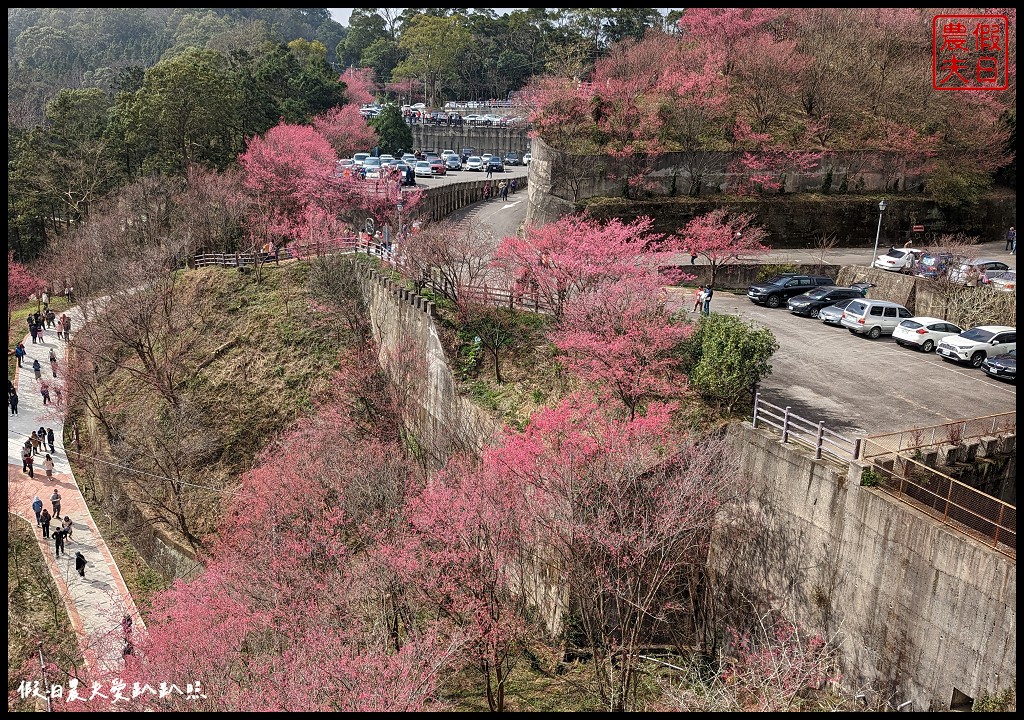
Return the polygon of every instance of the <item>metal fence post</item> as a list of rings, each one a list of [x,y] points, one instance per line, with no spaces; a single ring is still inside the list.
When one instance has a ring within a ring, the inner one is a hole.
[[[822,455],[823,435],[824,421],[819,421],[818,425],[816,443],[816,450],[815,459],[821,459]]]
[[[782,433],[782,442],[784,443],[788,442],[789,429],[788,424],[791,406],[786,406],[784,413]]]
[[[753,412],[752,427],[756,429],[757,427],[759,404],[760,393],[758,391],[755,395],[755,399]]]

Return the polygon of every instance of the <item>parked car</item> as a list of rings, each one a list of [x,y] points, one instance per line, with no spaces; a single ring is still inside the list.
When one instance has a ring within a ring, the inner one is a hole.
[[[924,253],[923,250],[912,248],[890,248],[886,253],[878,257],[872,265],[877,268],[890,271],[903,272],[910,272],[915,266]]]
[[[356,166],[362,166],[363,162],[368,158],[371,157],[370,153],[355,153],[352,157],[353,161]]]
[[[415,166],[415,163],[418,161],[415,155],[411,153],[406,153],[402,155],[401,160],[411,166]]]
[[[384,165],[392,164],[396,159],[393,155],[389,154],[381,154],[379,157],[381,164]]]
[[[915,347],[926,353],[930,353],[943,338],[962,333],[963,329],[954,324],[938,318],[918,316],[904,320],[893,331],[894,340],[900,345],[906,347]]]
[[[368,157],[363,161],[362,168],[367,179],[377,179],[381,177],[380,173],[382,165],[380,159],[376,157]]]
[[[432,167],[430,162],[425,160],[418,161],[414,167],[415,177],[432,177],[433,175]]]
[[[478,114],[468,114],[464,116],[464,121],[469,124],[478,124],[482,123],[482,116]]]
[[[480,156],[483,162],[484,166],[488,163],[493,156],[493,154],[491,153],[482,153],[481,156]]]
[[[990,279],[990,286],[995,290],[1010,292],[1015,292],[1016,275],[1015,270],[1009,270],[994,275]]]
[[[484,164],[482,158],[474,155],[467,158],[464,164],[464,168],[468,171],[484,171]]]
[[[453,153],[445,156],[445,165],[448,170],[462,170],[462,162],[459,155]]]
[[[913,274],[920,277],[935,279],[943,275],[948,267],[955,259],[953,255],[949,253],[925,253],[920,259]]]
[[[852,302],[844,310],[841,320],[841,324],[853,333],[864,335],[872,339],[876,339],[882,335],[892,335],[895,329],[903,320],[913,317],[912,313],[905,307],[897,303],[886,301],[863,298]]]
[[[498,115],[489,113],[482,116],[482,120],[483,124],[490,125],[497,125],[501,123],[502,118]]]
[[[520,160],[518,154],[510,151],[506,153],[503,159],[504,164],[511,166],[516,166],[520,164]]]
[[[999,260],[991,258],[977,258],[949,267],[947,271],[947,275],[950,281],[961,283],[968,283],[973,273],[977,277],[978,275],[993,271],[1004,272],[1010,269],[1008,264]]]
[[[442,160],[447,160],[447,156],[450,155],[456,154],[454,150],[450,149],[445,149],[440,151],[439,155]]]
[[[504,165],[500,157],[494,156],[487,161],[486,170],[489,172],[504,172],[505,170]]]
[[[791,297],[805,293],[817,287],[826,286],[835,286],[835,279],[824,276],[799,275],[788,273],[773,278],[766,282],[753,284],[748,288],[747,295],[752,302],[766,305],[771,308],[778,308]]]
[[[794,314],[813,318],[817,318],[821,309],[830,305],[840,300],[864,297],[865,292],[863,288],[828,286],[823,286],[790,298],[787,303],[788,310]]]
[[[826,324],[830,325],[841,326],[841,320],[842,314],[846,307],[857,298],[842,300],[819,310],[818,318]]]
[[[1005,355],[1016,348],[1016,332],[1014,327],[1004,326],[978,326],[956,336],[947,337],[939,343],[936,353],[944,359],[962,363],[968,363],[973,367],[981,367],[987,358]]]
[[[527,152],[523,154],[522,164],[525,166],[529,166],[532,160],[532,152]]]
[[[445,176],[447,169],[445,162],[438,156],[429,156],[426,161],[429,163],[433,175]]]
[[[982,364],[982,368],[986,374],[997,379],[1006,380],[1015,383],[1016,375],[1016,350],[1014,349],[1003,355],[986,359]]]
[[[465,147],[461,149],[460,157],[464,165],[468,159],[468,158],[475,155],[475,148],[469,148]]]

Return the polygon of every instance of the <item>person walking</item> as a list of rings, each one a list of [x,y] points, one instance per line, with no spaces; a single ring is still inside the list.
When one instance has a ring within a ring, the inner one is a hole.
[[[51,366],[53,377],[56,378],[57,376],[57,370],[58,360],[55,353],[55,349],[51,348],[49,354],[49,362]]]
[[[512,178],[509,184],[510,190],[512,194],[515,194],[517,190],[517,180],[516,178]]]
[[[697,312],[700,308],[703,300],[703,296],[704,290],[703,286],[698,286],[694,293],[694,301],[693,305],[692,312]]]
[[[70,516],[65,516],[63,520],[62,527],[61,529],[64,531],[66,539],[69,541],[73,538],[73,525]]]
[[[703,302],[703,306],[702,311],[704,316],[710,316],[710,306],[711,300],[713,296],[713,289],[711,285],[708,285],[705,289],[704,293]]]
[[[51,455],[46,453],[43,465],[46,475],[48,479],[52,479],[55,465]]]
[[[84,579],[85,577],[85,570],[87,563],[87,561],[80,551],[76,551],[76,569],[79,575]]]
[[[1015,246],[1016,234],[1015,229],[1012,225],[1008,231],[1006,237],[1006,245],[1005,250],[1010,251],[1015,250]]]
[[[36,518],[37,527],[41,527],[41,513],[43,509],[43,504],[41,500],[37,494],[32,503],[32,508]]]
[[[698,256],[693,250],[689,250],[690,258],[691,265],[695,265],[696,260]]]
[[[483,199],[486,200],[490,198],[491,185],[489,180],[486,180],[483,186],[482,195],[483,193]]]
[[[44,316],[45,317],[46,327],[55,328],[55,313],[51,309],[47,309]]]
[[[49,384],[42,380],[40,387],[40,391],[43,401],[44,406],[48,405],[50,400],[49,388]]]
[[[66,554],[64,546],[65,534],[62,529],[57,529],[52,535],[55,545],[55,555],[58,559],[62,553]]]
[[[58,320],[55,328],[58,339],[63,339],[63,326],[64,316],[62,315]]]
[[[61,497],[59,493],[57,488],[54,488],[54,491],[50,498],[51,503],[53,508],[53,516],[56,517],[60,516],[61,512]]]
[[[18,415],[18,409],[19,397],[16,391],[9,393],[9,404],[11,411],[11,415]]]
[[[499,183],[499,190],[502,201],[507,201],[508,195],[508,184],[506,180],[502,179]]]
[[[69,342],[70,337],[71,325],[71,319],[65,316],[63,328],[63,338],[65,342]]]
[[[37,341],[38,328],[32,318],[29,318],[29,331],[32,339],[32,343],[36,345]]]
[[[52,518],[48,510],[44,508],[41,512],[40,517],[40,523],[42,530],[42,534],[43,538],[50,538],[50,525]]]
[[[49,447],[51,453],[55,453],[55,436],[54,432],[52,428],[47,428],[46,433],[47,443]]]
[[[32,366],[36,381],[41,380],[41,365],[38,359],[34,359]]]
[[[18,343],[15,350],[15,354],[17,362],[17,367],[22,368],[23,366],[23,360],[26,354],[25,347],[23,343]]]
[[[493,176],[493,170],[491,165],[489,161],[487,164],[486,171],[486,175],[485,177],[489,179]]]
[[[33,430],[29,438],[30,443],[33,456],[39,453],[40,446],[42,442],[38,436],[37,432]]]

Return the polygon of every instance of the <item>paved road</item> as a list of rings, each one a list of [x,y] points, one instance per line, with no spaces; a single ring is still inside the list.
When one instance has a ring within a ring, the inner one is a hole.
[[[811,421],[825,421],[827,427],[843,434],[869,435],[1016,410],[1016,386],[987,377],[982,371],[949,363],[936,356],[901,347],[890,337],[870,340],[816,320],[795,316],[782,308],[774,310],[751,303],[746,296],[717,291],[712,302],[712,312],[732,314],[770,328],[781,346],[772,360],[773,372],[760,386],[764,398],[775,405],[792,407],[793,412]],[[672,297],[681,306],[692,305],[692,291],[672,288]]]
[[[121,619],[129,613],[134,621],[133,631],[144,632],[144,624],[105,542],[98,530],[71,471],[67,451],[63,445],[63,409],[60,404],[44,406],[37,381],[31,369],[32,360],[38,358],[43,367],[42,376],[51,386],[51,399],[56,399],[53,387],[62,380],[61,373],[65,363],[65,344],[57,339],[54,330],[45,330],[42,342],[33,344],[29,335],[24,341],[27,352],[23,368],[17,369],[15,383],[19,396],[18,415],[8,415],[8,442],[9,508],[30,523],[39,538],[40,548],[66,605],[86,661],[92,669],[117,670],[122,664]],[[44,507],[50,508],[49,498],[55,488],[60,489],[62,514],[70,516],[73,524],[73,540],[65,543],[66,554],[56,559],[53,541],[42,538],[30,505],[37,494],[44,502]],[[54,477],[48,481],[42,468],[43,454],[36,456],[33,479],[22,473],[21,448],[26,438],[40,425],[53,428],[55,436]],[[79,550],[88,561],[83,579],[75,572],[75,554]],[[58,361],[58,378],[53,378],[48,359],[49,350],[54,348]],[[83,320],[80,310],[75,307],[66,313],[75,320],[71,328],[82,328]]]

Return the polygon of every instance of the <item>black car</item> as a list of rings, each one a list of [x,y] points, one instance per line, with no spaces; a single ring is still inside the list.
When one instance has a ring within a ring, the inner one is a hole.
[[[1012,349],[1007,354],[988,358],[982,362],[982,367],[985,373],[994,378],[1015,382],[1016,376],[1016,350]]]
[[[787,303],[787,308],[791,313],[812,318],[818,318],[820,310],[841,300],[864,297],[866,289],[859,287],[849,287],[823,286],[790,298]]]
[[[520,164],[520,162],[518,154],[514,152],[507,152],[504,157],[504,164],[511,166],[516,166]]]
[[[485,170],[488,172],[504,172],[504,165],[501,158],[497,157],[493,157],[488,160]]]
[[[776,277],[766,282],[753,284],[749,286],[747,294],[749,299],[756,304],[764,304],[771,308],[778,308],[789,298],[806,293],[815,288],[825,286],[835,286],[835,279],[824,276],[803,275],[788,273]]]

